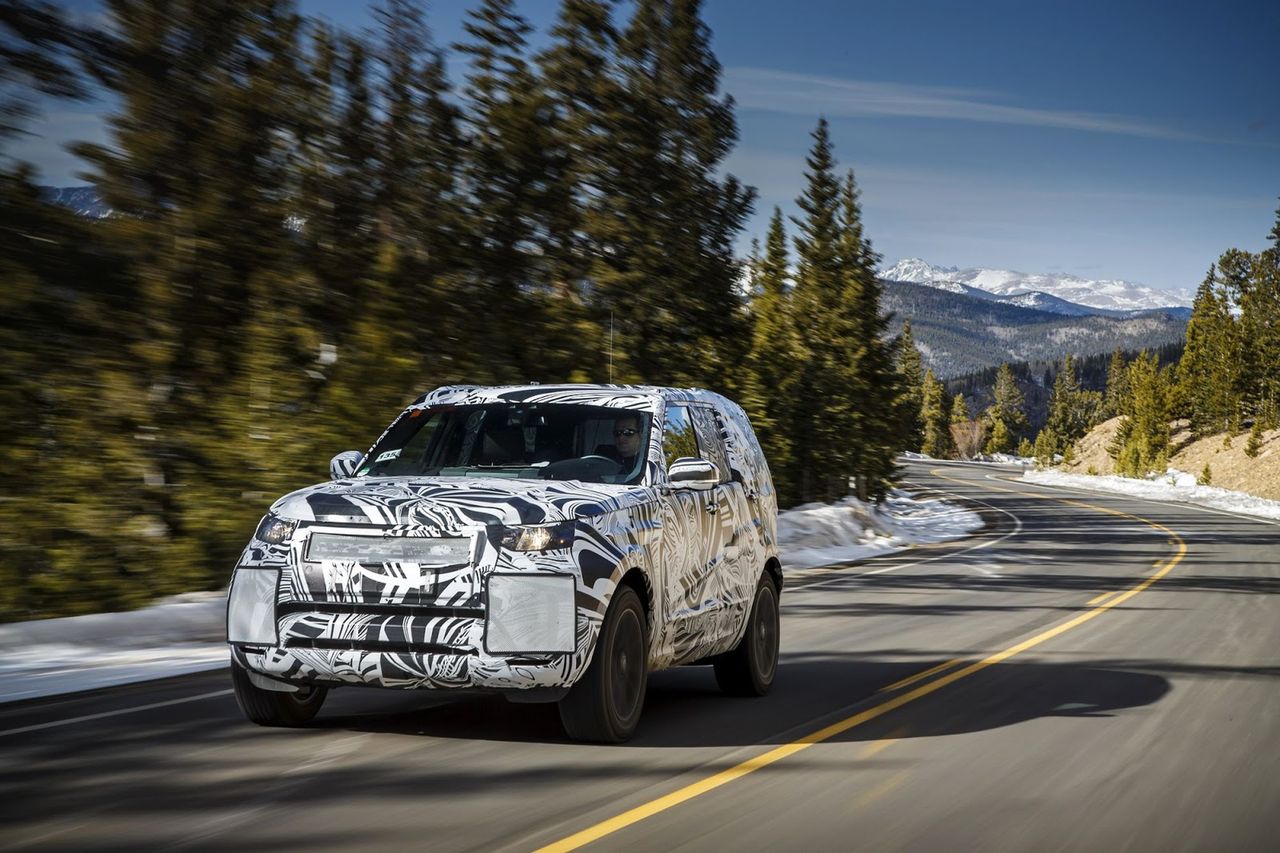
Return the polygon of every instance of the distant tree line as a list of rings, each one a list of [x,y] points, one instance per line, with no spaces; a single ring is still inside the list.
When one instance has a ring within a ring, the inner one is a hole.
[[[606,381],[704,386],[741,400],[760,429],[783,503],[885,494],[908,406],[852,172],[839,175],[826,122],[816,128],[791,242],[776,211],[763,252],[744,263],[733,250],[755,194],[723,169],[738,132],[698,0],[637,0],[620,23],[609,0],[563,0],[546,48],[535,53],[526,45],[530,27],[509,0],[484,0],[467,16],[462,44],[437,47],[419,6],[407,0],[387,0],[376,10],[376,33],[351,33],[300,15],[288,0],[105,0],[103,28],[74,27],[51,2],[7,2],[0,18],[0,84],[15,96],[0,102],[0,134],[19,133],[37,94],[76,98],[97,86],[117,103],[104,143],[76,147],[111,218],[90,222],[41,200],[30,169],[17,164],[0,173],[0,457],[13,485],[0,504],[0,620],[135,606],[162,594],[221,585],[258,517],[275,495],[322,478],[332,452],[366,445],[397,410],[422,390],[449,382]]]
[[[905,355],[902,368],[912,409],[919,412],[911,443],[932,456],[1015,451],[1049,464],[1059,455],[1069,458],[1077,441],[1100,422],[1120,416],[1117,432],[1108,447],[1118,473],[1135,477],[1167,469],[1173,421],[1187,420],[1192,438],[1225,432],[1225,442],[1248,429],[1245,452],[1252,457],[1259,451],[1263,431],[1280,427],[1280,208],[1268,237],[1271,247],[1255,253],[1230,248],[1212,265],[1196,296],[1184,344],[1173,344],[1135,354],[1117,349],[1105,363],[1099,355],[1079,360],[1069,355],[1059,364],[1007,364],[952,379],[942,388],[929,370],[920,376],[920,354]],[[903,353],[914,350],[909,325],[903,333]],[[969,417],[970,403],[986,404],[978,416]],[[948,391],[954,394],[951,416],[944,416]],[[947,444],[944,423],[950,427],[951,443]]]

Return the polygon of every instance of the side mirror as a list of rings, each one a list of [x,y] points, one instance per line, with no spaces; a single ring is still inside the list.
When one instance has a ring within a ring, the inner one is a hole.
[[[329,467],[331,480],[345,479],[353,476],[356,470],[364,460],[364,454],[358,451],[346,451],[333,456]]]
[[[690,457],[682,457],[675,460],[668,469],[668,478],[672,487],[699,490],[708,490],[713,488],[719,483],[719,472],[713,463],[700,458]]]

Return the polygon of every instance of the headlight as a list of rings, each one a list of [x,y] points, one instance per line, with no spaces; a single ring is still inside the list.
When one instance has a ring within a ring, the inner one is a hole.
[[[515,551],[545,551],[571,548],[574,536],[574,522],[569,521],[551,525],[514,526],[505,528],[501,543],[504,548]]]
[[[297,521],[280,518],[272,514],[268,514],[263,519],[254,535],[256,539],[274,545],[284,544],[290,541],[294,531],[297,526]]]

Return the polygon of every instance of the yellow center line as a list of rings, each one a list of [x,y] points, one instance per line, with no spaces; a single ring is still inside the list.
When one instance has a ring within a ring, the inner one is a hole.
[[[926,678],[938,672],[943,671],[965,661],[965,658],[957,658],[946,662],[917,673],[887,686],[879,688],[876,692],[890,692],[917,682]]]
[[[882,716],[958,681],[1040,645],[1095,618],[1110,609],[1142,592],[1171,571],[1187,553],[1186,543],[1176,532],[1158,523],[1139,516],[1113,509],[1072,500],[990,486],[989,488],[1044,500],[1050,500],[1136,520],[1167,534],[1178,545],[1178,553],[1168,560],[1164,567],[1118,595],[1030,638],[906,692],[895,695],[882,702],[784,745],[775,748],[631,809],[538,849],[535,853],[560,853],[577,849],[711,791]],[[942,479],[967,485],[964,481],[954,480],[934,470],[929,472]]]

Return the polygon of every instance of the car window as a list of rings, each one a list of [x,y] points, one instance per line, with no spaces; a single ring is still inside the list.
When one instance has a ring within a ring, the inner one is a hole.
[[[358,473],[369,476],[487,477],[568,480],[600,483],[633,484],[643,481],[650,421],[648,412],[578,404],[494,403],[411,410],[403,415],[379,441]]]
[[[720,482],[728,482],[730,478],[730,467],[719,429],[713,411],[704,407],[691,408],[692,418],[696,429],[698,444],[702,451],[703,457],[714,464],[720,473]]]
[[[683,457],[696,457],[700,455],[694,427],[685,406],[668,406],[666,410],[663,438],[663,449],[667,468],[677,459]]]

